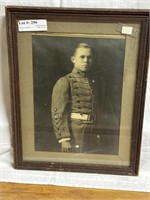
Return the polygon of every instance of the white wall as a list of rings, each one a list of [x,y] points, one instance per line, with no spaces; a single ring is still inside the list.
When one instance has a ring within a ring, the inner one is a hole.
[[[35,183],[47,184],[62,185],[75,186],[88,187],[99,188],[120,189],[125,190],[146,191],[150,191],[150,182],[148,182],[148,177],[150,180],[150,160],[149,162],[150,154],[150,88],[150,72],[149,72],[147,88],[146,101],[145,111],[144,118],[143,135],[141,152],[140,167],[140,171],[139,176],[135,177],[106,175],[70,173],[58,172],[46,172],[28,171],[14,170],[11,165],[12,161],[10,135],[10,121],[11,116],[10,109],[9,82],[9,78],[8,61],[6,33],[5,16],[5,6],[8,5],[31,6],[63,7],[98,8],[121,8],[142,9],[146,9],[150,8],[150,0],[85,0],[18,0],[0,0],[0,162],[0,169],[0,181],[12,182]]]

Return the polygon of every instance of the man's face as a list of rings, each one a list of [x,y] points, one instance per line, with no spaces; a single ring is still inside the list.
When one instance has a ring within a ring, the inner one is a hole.
[[[84,72],[88,71],[90,69],[92,61],[92,53],[90,48],[87,48],[81,47],[77,49],[75,54],[74,57],[73,55],[71,59],[74,64],[74,67]]]

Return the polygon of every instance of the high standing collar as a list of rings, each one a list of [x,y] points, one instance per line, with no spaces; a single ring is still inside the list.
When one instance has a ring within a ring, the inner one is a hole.
[[[72,73],[73,73],[81,77],[85,77],[86,75],[86,73],[76,68],[73,68]]]

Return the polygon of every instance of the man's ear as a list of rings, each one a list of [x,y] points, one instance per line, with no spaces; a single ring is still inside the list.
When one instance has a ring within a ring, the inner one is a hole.
[[[74,64],[74,56],[71,56],[71,60]]]

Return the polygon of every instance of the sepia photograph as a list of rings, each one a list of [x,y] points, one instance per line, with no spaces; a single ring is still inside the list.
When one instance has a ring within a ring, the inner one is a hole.
[[[33,66],[34,96],[35,150],[39,151],[59,151],[66,152],[114,154],[118,154],[119,140],[121,107],[122,87],[124,62],[125,44],[125,39],[120,37],[112,38],[111,37],[87,38],[86,35],[81,37],[76,37],[73,35],[67,36],[58,36],[32,35]]]

